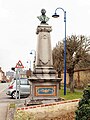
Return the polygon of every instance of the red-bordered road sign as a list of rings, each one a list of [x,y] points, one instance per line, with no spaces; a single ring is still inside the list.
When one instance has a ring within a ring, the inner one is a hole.
[[[16,68],[24,68],[24,67],[21,61],[19,60],[15,67]]]

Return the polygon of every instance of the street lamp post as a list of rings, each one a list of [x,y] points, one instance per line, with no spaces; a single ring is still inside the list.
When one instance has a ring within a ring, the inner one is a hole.
[[[36,58],[36,51],[35,50],[31,50],[30,54],[33,54],[33,51],[35,55],[34,56],[33,67],[34,68],[35,68],[35,64]]]
[[[52,17],[57,18],[60,16],[55,12],[59,9],[61,9],[64,13],[64,17],[65,29],[65,33],[64,46],[64,95],[66,95],[66,12],[63,8],[59,7],[58,8],[57,7],[53,16],[52,14]]]
[[[31,59],[30,62],[28,60],[27,63],[30,63],[30,71],[31,69]]]

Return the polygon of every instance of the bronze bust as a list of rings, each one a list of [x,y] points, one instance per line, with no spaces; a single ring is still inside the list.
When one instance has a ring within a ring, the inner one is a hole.
[[[41,22],[41,24],[47,24],[47,21],[50,19],[45,15],[46,11],[47,10],[43,9],[41,11],[42,15],[37,17]]]

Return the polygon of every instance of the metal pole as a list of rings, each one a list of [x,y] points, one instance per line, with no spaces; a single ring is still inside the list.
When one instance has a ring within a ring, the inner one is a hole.
[[[31,59],[30,61],[30,70],[31,68]]]
[[[18,71],[16,69],[16,101],[17,99],[17,83],[18,75]]]
[[[36,58],[36,51],[35,50],[31,50],[30,54],[33,54],[34,51],[34,57],[33,66],[33,70],[35,68],[35,64]]]
[[[19,103],[20,101],[20,68],[18,72],[19,72]]]
[[[65,28],[65,33],[64,46],[64,95],[66,95],[66,11],[64,12],[64,16]]]

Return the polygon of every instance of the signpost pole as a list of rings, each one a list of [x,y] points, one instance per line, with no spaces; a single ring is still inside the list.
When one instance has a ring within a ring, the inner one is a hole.
[[[16,69],[16,101],[17,99],[17,83],[18,75],[18,71]]]
[[[20,68],[18,72],[19,72],[19,102],[20,100]]]
[[[18,63],[17,63],[15,68],[17,68],[16,73],[16,101],[17,99],[17,89],[19,89],[19,97],[18,95],[19,99],[19,103],[20,101],[20,72],[23,67],[24,69],[24,67],[21,61],[19,59]],[[17,88],[17,81],[19,78],[19,86]]]
[[[17,78],[16,80],[16,101],[17,99]]]

